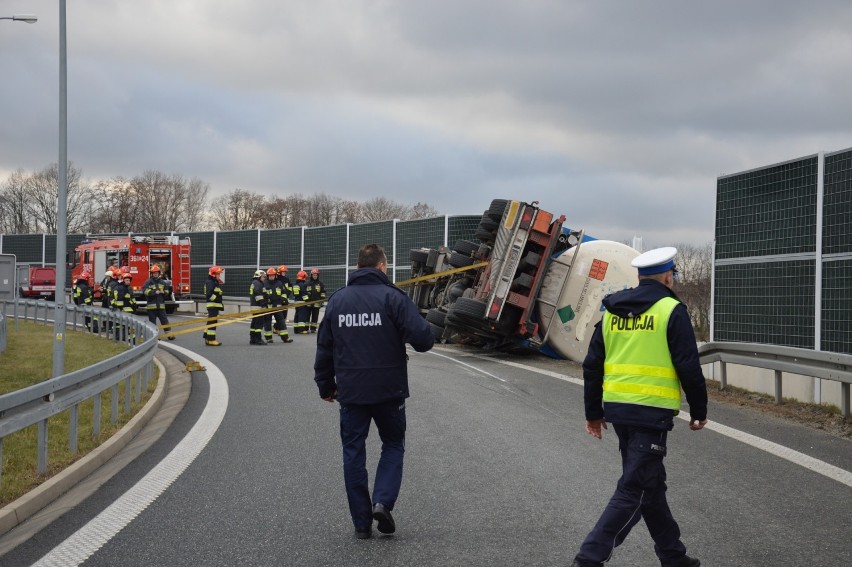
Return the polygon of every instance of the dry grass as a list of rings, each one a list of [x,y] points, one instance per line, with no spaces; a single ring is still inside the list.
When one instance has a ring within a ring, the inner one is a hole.
[[[156,371],[154,379],[149,381],[147,391],[142,391],[142,401],[132,403],[130,416],[125,413],[125,381],[119,384],[118,392],[119,412],[116,423],[111,422],[112,390],[105,391],[101,397],[100,435],[93,436],[93,420],[94,400],[89,400],[80,404],[78,411],[77,453],[69,452],[69,412],[65,411],[48,420],[48,471],[40,476],[37,472],[37,424],[3,438],[2,481],[0,488],[0,506],[7,504],[51,477],[101,444],[121,428],[147,401],[156,386]],[[0,367],[0,394],[20,389],[49,379],[52,369],[53,329],[52,324],[47,325],[7,320],[8,342]],[[69,372],[83,368],[127,350],[127,345],[85,333],[69,331],[66,335],[65,354],[65,371]],[[137,376],[131,379],[131,395],[135,391]]]

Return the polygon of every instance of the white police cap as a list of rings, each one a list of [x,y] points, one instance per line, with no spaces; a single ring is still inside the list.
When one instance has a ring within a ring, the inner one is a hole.
[[[638,256],[631,261],[632,266],[638,268],[638,275],[649,275],[661,273],[674,269],[675,266],[674,259],[677,253],[677,249],[673,247],[663,247],[648,251]]]

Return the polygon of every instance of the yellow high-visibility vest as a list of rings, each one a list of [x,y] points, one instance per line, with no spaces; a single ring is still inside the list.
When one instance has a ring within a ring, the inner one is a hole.
[[[680,302],[673,298],[667,297],[658,301],[647,311],[635,317],[621,317],[605,311],[602,323],[606,356],[604,368],[603,401],[627,403],[679,410],[681,403],[681,386],[669,350],[667,340],[667,326],[672,311]]]

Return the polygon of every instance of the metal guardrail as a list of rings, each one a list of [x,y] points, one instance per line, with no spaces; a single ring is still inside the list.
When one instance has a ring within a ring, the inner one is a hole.
[[[81,404],[90,400],[94,402],[92,436],[100,435],[101,411],[101,394],[111,389],[111,422],[116,423],[119,416],[119,383],[125,382],[124,413],[130,415],[132,401],[141,401],[143,387],[146,391],[153,375],[158,329],[149,323],[131,314],[84,306],[66,304],[68,330],[88,332],[113,340],[129,341],[135,345],[131,349],[89,367],[56,377],[23,389],[0,395],[0,464],[2,464],[3,439],[10,434],[38,423],[37,444],[37,467],[40,474],[47,471],[47,419],[64,411],[69,410],[69,450],[73,453],[77,451],[78,433],[78,413]],[[52,315],[54,303],[38,300],[2,301],[2,308],[9,325],[18,325],[20,319],[53,324]],[[98,332],[87,329],[85,317],[98,318]]]
[[[841,382],[841,411],[847,420],[850,416],[850,384],[852,384],[852,355],[825,352],[789,347],[750,343],[733,343],[711,342],[698,347],[701,364],[720,362],[720,383],[722,390],[727,386],[726,363],[736,364],[775,370],[775,399],[778,404],[782,403],[782,376],[783,372]]]

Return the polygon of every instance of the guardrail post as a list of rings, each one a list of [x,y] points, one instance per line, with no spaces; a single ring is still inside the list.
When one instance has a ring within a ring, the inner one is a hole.
[[[2,468],[3,444],[4,438],[0,437],[0,486],[2,486]]]
[[[114,424],[118,421],[118,401],[119,391],[117,383],[112,386],[111,407],[111,423]]]
[[[134,373],[135,381],[135,401],[138,403],[141,399],[142,387],[141,389],[142,383],[142,377],[144,369]]]
[[[101,427],[101,406],[102,400],[101,393],[97,393],[93,398],[94,403],[93,412],[93,429],[92,434],[95,439],[100,435]]]
[[[782,372],[779,370],[775,370],[774,375],[775,373],[775,398],[776,404],[782,404]]]
[[[726,361],[720,361],[720,390],[725,390],[727,386],[726,365]]]
[[[132,382],[131,384],[132,375],[129,375],[125,381],[125,413],[128,417],[131,412],[131,406],[133,393],[132,388]]]
[[[850,383],[841,383],[841,405],[842,413],[845,419],[850,419]],[[0,448],[2,448],[1,444]]]
[[[73,454],[77,453],[78,445],[78,412],[79,404],[75,404],[69,408],[69,451]]]
[[[37,472],[40,474],[44,474],[47,470],[47,460],[48,446],[47,448],[48,434],[47,419],[43,419],[38,422],[37,441]]]

